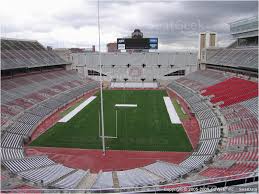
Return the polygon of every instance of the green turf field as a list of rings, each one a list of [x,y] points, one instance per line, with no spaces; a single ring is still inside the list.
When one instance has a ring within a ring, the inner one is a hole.
[[[137,104],[138,108],[118,108],[118,118],[117,116],[118,138],[116,139],[106,139],[106,145],[107,149],[118,150],[134,150],[157,151],[191,151],[192,149],[187,136],[182,126],[178,124],[171,124],[169,116],[166,107],[164,103],[163,96],[167,96],[166,91],[152,90],[135,91],[129,90],[104,90],[104,110],[105,136],[115,136],[116,128],[114,104]],[[51,128],[45,133],[31,143],[31,146],[66,147],[75,148],[101,149],[101,139],[99,136],[99,118],[100,100],[99,96],[82,110],[67,123],[58,123]]]

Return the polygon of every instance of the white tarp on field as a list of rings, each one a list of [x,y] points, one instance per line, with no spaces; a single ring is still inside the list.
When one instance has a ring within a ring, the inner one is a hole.
[[[137,107],[137,104],[115,104],[115,107]]]
[[[165,103],[170,119],[173,125],[174,124],[181,124],[181,122],[173,105],[170,98],[168,97],[163,97]]]
[[[70,112],[68,114],[58,121],[59,122],[67,122],[79,112],[86,106],[96,98],[96,96],[92,96],[86,100],[73,110]]]

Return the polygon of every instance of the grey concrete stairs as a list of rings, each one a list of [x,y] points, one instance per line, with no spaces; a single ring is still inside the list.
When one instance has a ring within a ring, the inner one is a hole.
[[[148,174],[156,179],[157,178],[161,179],[160,183],[161,182],[166,182],[166,178],[165,180],[163,177],[156,174],[152,172],[147,169],[141,167],[140,169],[148,173]]]
[[[88,175],[84,177],[77,187],[77,189],[90,189],[92,187],[96,180],[97,176],[97,174],[89,173]]]
[[[114,188],[119,188],[120,187],[119,182],[119,180],[116,172],[114,170],[112,173],[113,182]]]

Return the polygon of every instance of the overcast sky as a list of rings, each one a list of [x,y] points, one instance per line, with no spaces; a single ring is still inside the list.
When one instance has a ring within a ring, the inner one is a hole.
[[[128,37],[134,29],[138,28],[143,32],[145,37],[159,37],[159,51],[174,50],[192,50],[197,49],[199,32],[206,31],[213,31],[218,33],[218,40],[219,46],[225,46],[233,41],[229,33],[229,27],[228,23],[240,19],[257,15],[258,5],[257,1],[174,1],[136,1],[127,1],[123,0],[111,1],[100,1],[101,37],[102,50],[104,51],[107,43],[116,41],[117,37]],[[91,0],[2,0],[0,7],[1,36],[6,37],[30,39],[35,39],[45,45],[49,45],[55,47],[90,47],[98,44],[97,17],[97,1]]]

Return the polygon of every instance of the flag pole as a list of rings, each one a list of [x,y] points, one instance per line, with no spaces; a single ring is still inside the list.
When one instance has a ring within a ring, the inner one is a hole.
[[[99,0],[98,1],[98,42],[99,52],[98,59],[99,65],[99,69],[100,77],[99,75],[100,81],[100,93],[101,109],[101,121],[102,137],[102,147],[103,155],[105,155],[105,145],[104,128],[104,122],[103,105],[103,90],[102,92],[103,88],[102,83],[103,83],[102,74],[101,55],[101,47],[100,43],[101,45],[100,36],[100,21]]]

